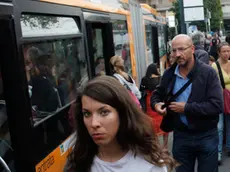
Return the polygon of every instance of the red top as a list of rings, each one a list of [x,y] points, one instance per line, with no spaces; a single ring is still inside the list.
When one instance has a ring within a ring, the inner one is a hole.
[[[163,118],[163,117],[156,112],[152,110],[150,103],[150,100],[152,95],[154,91],[150,92],[151,91],[147,91],[146,102],[146,111],[147,115],[149,115],[152,119],[154,127],[154,129],[157,135],[161,135],[166,134],[165,132],[160,129],[160,125]]]

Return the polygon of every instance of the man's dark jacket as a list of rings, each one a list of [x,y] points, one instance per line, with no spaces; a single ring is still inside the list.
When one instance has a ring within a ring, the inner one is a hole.
[[[219,79],[217,75],[215,70],[211,67],[203,63],[198,60],[196,60],[193,68],[187,77],[190,78],[195,77],[192,83],[192,89],[187,102],[185,106],[185,110],[184,114],[186,115],[188,122],[188,126],[183,123],[180,118],[179,114],[175,113],[174,116],[174,121],[172,121],[174,124],[174,130],[181,131],[190,131],[194,132],[207,131],[214,128],[217,128],[217,124],[219,119],[219,114],[223,112],[223,94]],[[154,93],[151,98],[151,106],[153,110],[155,105],[155,104],[159,102],[164,102],[165,97],[169,92],[172,87],[174,78],[175,76],[174,72],[177,65],[178,64],[174,64],[173,66],[164,72],[160,85],[156,89]]]
[[[209,64],[209,56],[208,52],[206,52],[202,46],[198,45],[196,45],[195,48],[195,55],[197,58],[198,59],[203,62],[207,64]]]

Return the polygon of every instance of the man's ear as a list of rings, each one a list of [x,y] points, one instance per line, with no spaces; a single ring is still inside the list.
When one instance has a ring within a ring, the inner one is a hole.
[[[195,51],[195,47],[196,46],[192,45],[192,52],[194,55]]]

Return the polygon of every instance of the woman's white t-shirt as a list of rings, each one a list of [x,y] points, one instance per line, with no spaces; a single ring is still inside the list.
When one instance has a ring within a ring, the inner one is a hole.
[[[95,156],[92,167],[91,168],[91,172],[167,172],[167,168],[166,166],[162,167],[158,167],[152,164],[145,160],[143,156],[138,155],[134,156],[134,155],[130,150],[124,157],[119,160],[115,162],[105,162],[101,160],[96,156]]]

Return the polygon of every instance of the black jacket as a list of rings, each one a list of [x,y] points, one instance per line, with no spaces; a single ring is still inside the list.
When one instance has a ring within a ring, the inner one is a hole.
[[[209,56],[208,52],[206,52],[202,46],[196,45],[195,48],[195,55],[197,58],[198,59],[203,62],[207,64],[209,64]]]
[[[180,120],[179,114],[175,113],[173,119],[174,126],[174,130],[183,131],[193,131],[191,132],[199,131],[197,132],[203,131],[207,131],[214,128],[217,128],[217,124],[219,119],[219,114],[223,112],[223,94],[222,90],[217,74],[213,68],[203,63],[198,60],[195,60],[195,64],[193,68],[188,75],[188,79],[189,78],[196,76],[192,83],[192,90],[187,102],[185,106],[185,110],[184,114],[186,115],[188,122],[188,127]],[[177,64],[174,64],[172,67],[165,71],[160,84],[151,98],[151,106],[154,110],[154,105],[159,102],[163,102],[172,87],[172,83],[175,69]]]

